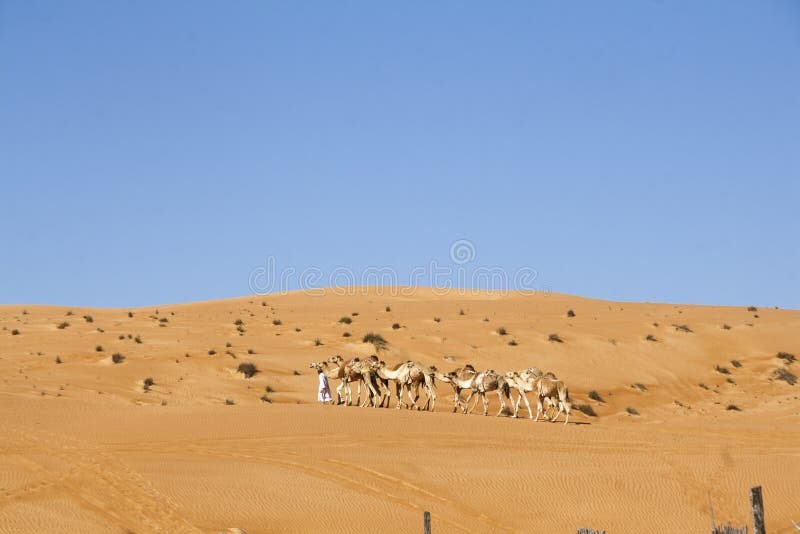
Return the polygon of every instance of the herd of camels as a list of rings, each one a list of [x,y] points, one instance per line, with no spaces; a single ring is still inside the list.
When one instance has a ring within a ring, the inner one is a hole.
[[[374,355],[363,360],[357,357],[346,362],[338,355],[321,362],[311,362],[310,367],[325,373],[328,378],[341,381],[336,390],[336,404],[353,405],[351,383],[357,383],[356,405],[363,407],[370,403],[374,407],[389,407],[392,394],[390,383],[394,384],[396,408],[401,409],[405,403],[411,409],[434,409],[436,398],[436,381],[450,384],[454,392],[454,413],[461,408],[464,414],[473,412],[479,399],[483,400],[484,415],[488,414],[488,393],[496,392],[500,403],[499,416],[506,408],[505,398],[511,403],[511,391],[516,390],[518,394],[514,406],[513,417],[517,417],[521,400],[525,401],[530,419],[534,418],[526,393],[531,392],[537,396],[537,407],[536,422],[541,415],[546,420],[550,419],[547,412],[548,408],[557,408],[557,412],[551,421],[556,421],[561,413],[565,413],[565,425],[568,421],[572,403],[567,386],[552,373],[544,373],[536,368],[529,368],[518,372],[512,371],[501,375],[493,370],[479,372],[469,364],[447,373],[441,373],[434,367],[428,367],[417,362],[407,361],[391,367]],[[421,388],[427,394],[427,402],[421,408],[418,403]],[[365,386],[365,401],[361,403],[361,385]],[[408,395],[409,403],[403,401],[404,392]],[[463,399],[461,393],[469,391],[467,398]],[[476,399],[468,410],[470,400]]]

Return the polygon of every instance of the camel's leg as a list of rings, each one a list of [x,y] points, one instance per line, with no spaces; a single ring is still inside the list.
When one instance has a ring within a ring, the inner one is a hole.
[[[570,413],[570,406],[565,401],[564,405],[565,413],[565,420],[564,424],[566,425],[568,422],[569,417]]]
[[[505,403],[502,397],[502,392],[499,390],[497,391],[500,404],[500,408],[496,416],[498,416],[503,413],[506,407]],[[488,406],[488,401],[487,403],[487,408]]]
[[[456,387],[454,387],[454,405],[453,414],[457,411],[460,404],[460,388]]]
[[[520,390],[517,391],[518,395],[516,402],[515,401],[514,408],[513,417],[516,418],[518,417],[518,412],[521,399],[521,398],[523,394]]]
[[[420,410],[420,407],[417,402],[419,400],[420,392],[420,383],[415,381],[414,386],[414,396],[413,403],[414,407],[416,410]]]
[[[558,402],[557,405],[557,412],[555,416],[551,421],[552,422],[556,422],[558,418],[562,412],[562,407],[560,402]]]
[[[475,390],[471,390],[469,394],[464,402],[464,406],[463,413],[467,414],[469,406],[469,402],[475,394],[476,392]],[[477,397],[474,405],[473,403],[473,405],[472,410],[469,410],[470,414],[474,409],[476,403],[477,405]]]
[[[481,394],[482,402],[483,400],[484,411],[483,415],[486,416],[488,415],[488,409],[489,403],[488,398],[485,392]]]
[[[372,403],[373,407],[378,407],[378,391],[373,383],[372,376],[368,376],[368,380],[366,384],[372,396]]]
[[[398,410],[402,408],[402,384],[396,381],[395,385],[396,401],[397,401],[396,408]]]
[[[532,419],[533,417],[530,404],[528,400],[527,396],[524,391],[521,394],[525,401],[526,406],[529,413],[529,419]],[[519,400],[518,398],[517,405],[517,409],[519,405]]]
[[[418,385],[417,388],[417,394],[415,399],[412,395],[412,385],[410,384],[406,384],[408,397],[411,402],[410,407],[410,409],[418,409],[418,406],[416,404],[416,399],[419,395],[418,394]]]
[[[537,396],[537,413],[535,418],[535,422],[539,421],[539,417],[543,410],[542,402],[542,398],[541,396]]]

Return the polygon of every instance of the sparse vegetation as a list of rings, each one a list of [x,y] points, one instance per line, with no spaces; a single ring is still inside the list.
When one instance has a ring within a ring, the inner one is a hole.
[[[98,352],[103,352],[104,350],[103,346],[102,345],[98,345],[95,347],[95,351]]]
[[[570,308],[567,312],[567,317],[571,318],[575,317],[575,312],[571,309]]]
[[[128,314],[127,314],[129,318],[133,318],[134,314],[132,312],[128,312]]]
[[[559,334],[554,333],[548,336],[548,341],[552,342],[563,343],[565,342],[560,338]]]
[[[118,336],[119,341],[120,340],[124,340],[125,339],[125,335],[122,335],[122,334]]]
[[[391,312],[391,308],[390,306],[386,306],[385,308],[385,312]]]
[[[734,368],[738,368],[742,367],[742,365],[740,361],[733,359],[735,360],[731,360],[731,364]]]
[[[295,332],[300,332],[302,331],[300,327],[295,327]]]
[[[592,406],[588,404],[577,404],[576,407],[579,411],[586,415],[590,417],[597,417],[597,415]]]
[[[293,375],[295,376],[299,376],[302,374],[297,370],[293,370]]]
[[[260,398],[261,401],[267,403],[272,403],[272,401],[268,396],[267,394],[263,394]]]
[[[378,351],[385,349],[388,343],[380,334],[370,332],[365,335],[362,339],[362,343],[371,343],[375,348]]]
[[[512,340],[508,342],[508,345],[511,346],[517,346],[518,344],[518,342],[517,341],[512,339]]]
[[[344,324],[351,324],[352,322],[352,318],[347,316],[342,316],[339,320],[338,322]]]
[[[155,384],[153,379],[152,377],[148,377],[144,379],[143,384],[143,388],[145,392],[149,391],[151,387]]]
[[[785,368],[777,368],[772,371],[771,377],[772,379],[784,381],[790,385],[795,385],[797,381],[797,376],[790,372]]]
[[[693,332],[687,324],[673,324],[672,326],[678,331],[680,331],[688,333],[693,333]]]
[[[597,391],[593,390],[590,390],[588,394],[588,398],[598,402],[604,402],[604,401]]]
[[[725,367],[719,365],[715,365],[715,370],[719,373],[724,375],[728,375],[730,374],[730,370]]]
[[[359,312],[353,312],[350,314],[354,317],[359,316]]]
[[[342,335],[342,337],[351,337],[351,334],[348,332],[344,332]]]
[[[12,336],[16,336],[20,335],[20,331],[17,329],[12,329],[11,334]]]
[[[640,383],[636,383],[632,385],[632,387],[642,392],[646,392],[649,390],[648,389],[644,384]]]
[[[699,387],[705,390],[709,390],[708,386],[706,384],[702,383],[698,384]]]
[[[215,349],[211,349],[207,352],[209,353],[207,354],[212,356],[216,354],[216,350]]]
[[[70,323],[66,321],[59,323],[57,326],[58,329],[65,329],[70,326]]]
[[[83,317],[86,323],[93,323],[94,321],[92,316],[90,315],[84,315]]]
[[[159,323],[160,323],[164,324],[169,322],[169,319],[165,317],[159,319]]]
[[[125,358],[122,354],[118,353],[114,353],[113,355],[112,353],[112,361],[115,365],[116,364],[122,363],[125,359]]]
[[[441,318],[439,317],[435,317],[433,318],[434,322],[438,323],[441,322]]]
[[[259,372],[255,364],[248,362],[244,363],[240,363],[236,371],[243,374],[248,379],[252,377]]]
[[[268,393],[273,393],[274,391],[274,390],[270,385],[266,385],[265,387],[265,391]]]
[[[506,328],[502,327],[500,327],[496,329],[496,333],[501,336],[503,336],[507,335],[508,332],[507,332]]]
[[[757,312],[758,310],[758,308],[754,306],[749,306],[747,309],[748,312]]]
[[[722,325],[722,328],[725,330],[730,330],[732,327],[728,324],[726,323]]]
[[[638,411],[635,408],[631,407],[626,407],[626,412],[631,415],[638,416],[640,415]]]
[[[252,355],[256,353],[255,349],[249,348],[247,350],[248,355]]]
[[[237,319],[234,323],[235,326],[243,326],[244,324],[243,320],[241,319]]]
[[[282,321],[279,319],[273,319],[272,323],[273,325],[278,326],[282,325]]]
[[[392,325],[392,329],[396,330],[401,328],[401,325],[398,323],[393,323]]]
[[[60,356],[57,356],[55,360],[56,365],[57,364],[61,364],[63,363],[61,359],[60,360]]]
[[[74,314],[72,310],[71,310],[70,310],[64,315],[69,316],[75,315]]]
[[[232,346],[233,345],[229,342],[226,342],[226,348],[231,348]]]
[[[323,342],[318,337],[314,339],[314,345],[317,346],[322,346],[323,344]]]
[[[462,309],[459,310],[459,315],[462,316],[466,315],[465,311]]]
[[[796,359],[794,355],[786,352],[780,352],[776,354],[776,357],[785,361],[787,365],[788,365],[796,361]]]
[[[652,342],[656,342],[658,341],[656,337],[654,335],[650,334],[646,336],[646,340]]]
[[[729,404],[726,406],[726,410],[729,411],[741,411],[741,410],[737,405],[733,404]]]
[[[226,404],[224,405],[235,405],[235,401],[231,399],[225,399],[224,403]]]

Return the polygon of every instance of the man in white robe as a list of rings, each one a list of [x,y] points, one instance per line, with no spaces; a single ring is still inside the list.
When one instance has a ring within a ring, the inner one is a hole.
[[[327,376],[325,374],[322,369],[318,369],[319,382],[318,397],[318,401],[324,403],[330,403],[332,399],[331,393]]]

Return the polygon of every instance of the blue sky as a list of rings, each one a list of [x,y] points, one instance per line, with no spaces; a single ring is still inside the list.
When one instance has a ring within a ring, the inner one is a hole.
[[[4,0],[0,6],[0,303],[133,306],[247,295],[250,273],[274,257],[278,269],[317,267],[323,274],[344,266],[357,273],[370,266],[392,267],[403,281],[417,264],[448,263],[451,242],[467,238],[477,252],[469,267],[533,268],[538,288],[599,298],[800,308],[800,6],[794,1],[446,2],[182,2],[92,1],[58,2]]]

